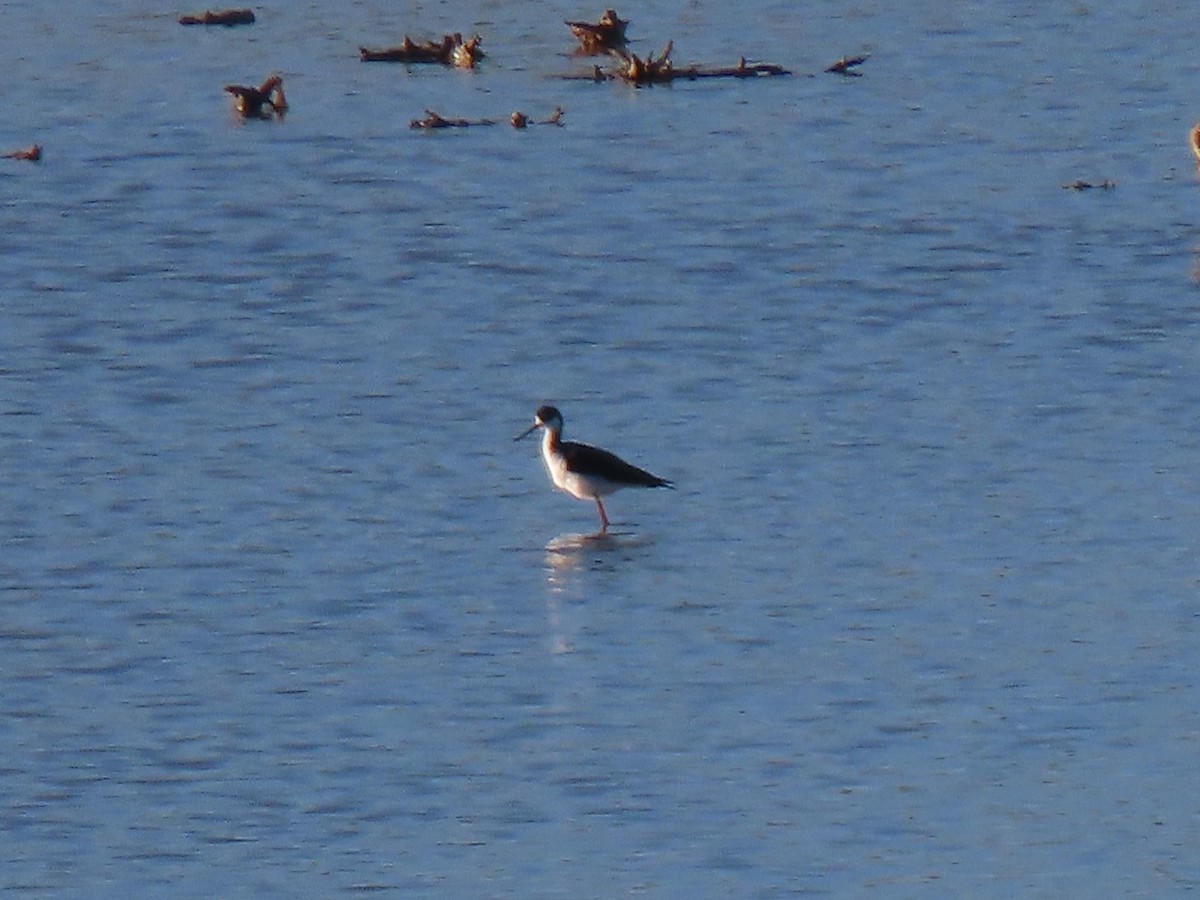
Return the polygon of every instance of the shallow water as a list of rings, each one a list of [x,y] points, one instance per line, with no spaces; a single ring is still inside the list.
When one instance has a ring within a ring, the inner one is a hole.
[[[264,6],[253,29],[196,30],[131,3],[6,6],[10,58],[0,150],[43,143],[42,163],[0,162],[0,603],[0,886],[8,896],[614,896],[1174,896],[1200,887],[1200,797],[1190,763],[1200,742],[1197,643],[1197,182],[1186,138],[1196,114],[1190,7],[905,6],[808,9],[764,1],[733,6],[655,3],[625,14],[639,54],[674,39],[676,61],[730,65],[740,54],[793,67],[797,77],[638,90],[554,77],[584,70],[560,21],[601,12],[559,4]],[[550,489],[533,441],[511,442],[543,401],[563,409],[568,437],[599,443],[677,483],[677,491],[620,492],[607,503],[617,536],[584,542],[597,511]],[[357,46],[479,30],[490,59],[474,73],[359,64]],[[253,81],[281,71],[292,107],[285,122],[234,122],[221,84]],[[563,105],[565,126],[416,133],[407,124],[428,108],[468,118],[546,115]],[[859,79],[819,74],[840,55],[870,52]],[[1064,191],[1076,179],[1117,182],[1114,190]]]

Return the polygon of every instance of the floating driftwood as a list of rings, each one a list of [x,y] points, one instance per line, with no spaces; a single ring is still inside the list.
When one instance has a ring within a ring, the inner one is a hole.
[[[525,114],[519,111],[515,111],[510,117],[510,124],[517,129],[525,129],[529,124],[562,126],[562,122],[565,112],[562,107],[556,107],[552,114],[547,119],[531,122]]]
[[[277,75],[271,75],[258,87],[249,87],[238,85],[227,85],[222,89],[235,97],[235,110],[243,118],[283,118],[288,106],[282,87],[282,78]]]
[[[226,9],[228,10],[207,11],[199,15],[182,15],[178,22],[183,25],[217,25],[230,26],[252,24],[256,21],[252,9]]]
[[[1116,182],[1110,179],[1106,179],[1100,182],[1091,182],[1083,180],[1079,180],[1072,182],[1065,183],[1061,186],[1067,190],[1084,191],[1094,189],[1108,190],[1116,188]]]
[[[495,125],[495,120],[448,119],[431,110],[426,110],[424,119],[415,119],[410,122],[410,127],[416,129],[434,129],[468,127],[482,125]]]
[[[440,42],[428,41],[414,41],[406,35],[402,44],[395,47],[379,50],[360,47],[360,59],[365,62],[394,62],[412,64],[438,64],[462,68],[473,68],[485,54],[480,48],[481,38],[478,34],[465,42],[460,32],[452,35],[445,35]]]
[[[620,19],[614,9],[608,9],[596,23],[569,21],[565,23],[579,42],[580,46],[577,51],[581,55],[597,55],[626,47],[626,28],[629,22]]]
[[[3,154],[4,158],[29,161],[39,161],[42,156],[42,148],[39,144],[34,144],[29,147]]]
[[[428,130],[450,128],[460,128],[478,126],[491,126],[497,124],[497,120],[491,119],[481,119],[447,118],[431,110],[425,110],[425,117],[421,119],[415,119],[410,122],[410,128]],[[525,114],[519,111],[513,112],[508,121],[515,129],[524,129],[530,124],[561,125],[564,111],[561,107],[557,107],[548,119],[531,122]]]
[[[854,70],[865,62],[869,58],[869,54],[852,57],[844,56],[834,63],[825,69],[825,73],[830,73],[853,77],[861,77],[861,73]]]
[[[644,59],[634,54],[623,52],[615,53],[622,62],[617,69],[610,72],[595,66],[591,76],[565,76],[569,78],[598,81],[619,80],[639,86],[668,83],[681,79],[690,80],[706,78],[749,78],[788,75],[792,74],[789,70],[773,64],[747,64],[745,57],[740,58],[736,66],[724,68],[693,66],[677,69],[669,58],[673,48],[673,42],[668,42],[661,55],[656,59],[652,53]]]

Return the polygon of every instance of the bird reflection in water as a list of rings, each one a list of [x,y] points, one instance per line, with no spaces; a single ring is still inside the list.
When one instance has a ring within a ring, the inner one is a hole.
[[[547,613],[551,652],[557,655],[574,651],[573,635],[578,631],[576,627],[568,627],[565,621],[564,605],[575,603],[582,599],[582,585],[578,577],[585,563],[579,542],[573,544],[573,550],[560,543],[567,538],[577,539],[585,536],[575,535],[564,535],[551,541],[547,547],[546,560],[547,582]]]

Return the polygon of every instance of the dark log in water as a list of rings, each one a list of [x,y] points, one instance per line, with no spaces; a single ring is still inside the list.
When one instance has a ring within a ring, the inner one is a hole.
[[[692,66],[682,68],[675,67],[670,58],[674,43],[669,41],[661,55],[656,59],[652,53],[644,59],[634,54],[622,52],[613,52],[622,62],[615,71],[607,72],[595,65],[591,75],[581,76],[564,76],[569,79],[600,81],[619,80],[639,86],[670,83],[676,80],[692,80],[710,78],[749,78],[792,75],[791,71],[781,66],[770,64],[749,64],[743,56],[735,67],[714,67]]]
[[[445,35],[440,42],[428,41],[414,41],[407,35],[400,46],[378,50],[360,47],[360,59],[365,62],[392,62],[410,64],[438,64],[462,68],[473,68],[485,55],[480,48],[481,38],[477,35],[466,41],[459,32],[452,35]]]
[[[29,161],[39,161],[42,156],[42,148],[39,144],[34,144],[29,147],[3,154],[4,158]]]
[[[178,22],[183,25],[215,25],[230,26],[252,24],[256,21],[253,11],[249,9],[229,9],[225,10],[207,11],[198,15],[182,15]]]
[[[415,119],[410,122],[410,128],[431,130],[449,128],[461,128],[477,126],[491,126],[497,124],[497,120],[491,119],[481,119],[447,118],[432,110],[425,110],[425,118]],[[531,124],[561,125],[564,111],[560,106],[556,108],[550,117],[544,120],[532,121],[523,113],[515,110],[508,119],[509,123],[516,129],[525,129]]]

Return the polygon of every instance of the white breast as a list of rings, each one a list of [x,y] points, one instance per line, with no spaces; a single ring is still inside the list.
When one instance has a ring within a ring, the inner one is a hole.
[[[547,433],[542,446],[542,455],[549,474],[556,487],[582,500],[588,500],[608,494],[604,484],[598,484],[569,470],[564,458],[551,450],[549,433]]]

